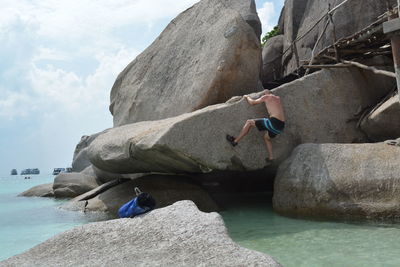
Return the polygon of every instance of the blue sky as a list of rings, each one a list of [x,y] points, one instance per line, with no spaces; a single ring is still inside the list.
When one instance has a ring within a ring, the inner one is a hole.
[[[71,165],[73,152],[82,135],[95,133],[112,126],[112,117],[108,110],[110,89],[119,72],[153,41],[173,18],[198,1],[194,0],[97,0],[1,0],[2,15],[0,21],[0,174],[8,174],[12,168],[20,169],[39,167],[43,173],[48,173],[55,167],[66,167]],[[276,25],[284,0],[257,0],[257,9],[263,24],[263,32],[268,31]]]

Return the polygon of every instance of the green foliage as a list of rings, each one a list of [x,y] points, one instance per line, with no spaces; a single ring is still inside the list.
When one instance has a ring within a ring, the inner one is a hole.
[[[266,33],[263,37],[261,41],[263,42],[261,43],[263,47],[264,47],[268,40],[273,37],[278,35],[279,31],[278,33],[278,26],[275,26],[271,31]]]

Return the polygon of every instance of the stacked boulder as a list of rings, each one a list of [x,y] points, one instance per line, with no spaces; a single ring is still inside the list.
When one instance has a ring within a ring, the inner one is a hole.
[[[113,115],[114,127],[136,122],[162,119],[193,111],[210,105],[223,102],[234,96],[250,93],[257,88],[261,63],[261,46],[259,40],[259,21],[254,8],[254,0],[241,1],[237,0],[223,1],[203,0],[182,13],[171,22],[156,40],[121,72],[112,88],[110,110]]]
[[[268,41],[266,46],[263,49],[263,69],[269,70],[278,69],[276,66],[280,59],[280,72],[276,71],[276,76],[272,76],[267,72],[262,79],[264,84],[280,79],[292,73],[298,68],[294,51],[292,48],[293,41],[302,36],[329,10],[329,6],[333,8],[342,3],[344,0],[286,0],[284,6],[279,24],[279,32],[282,36],[277,39]],[[337,40],[350,36],[368,26],[377,20],[379,16],[387,11],[388,6],[396,6],[397,0],[380,1],[372,0],[353,0],[345,3],[344,6],[336,10],[333,15],[333,20],[335,24],[335,32]],[[325,24],[329,18],[325,17],[313,30],[296,42],[297,53],[300,61],[305,60],[310,60],[311,56],[311,52],[315,45],[318,38],[324,30]],[[333,28],[331,24],[327,29],[317,48],[318,52],[334,43]],[[279,53],[274,52],[279,48]],[[274,58],[271,54],[275,54]]]
[[[306,144],[298,146],[293,152],[290,158],[285,161],[280,167],[275,182],[273,202],[274,210],[285,215],[303,217],[341,219],[346,218],[350,219],[373,218],[400,219],[400,178],[398,168],[400,160],[400,147],[388,145],[384,143],[374,144]]]
[[[132,173],[139,172],[186,173],[197,173],[215,171],[250,171],[265,168],[267,154],[261,132],[253,131],[236,147],[232,147],[225,139],[226,134],[237,134],[245,121],[249,118],[266,117],[265,106],[250,106],[245,99],[239,97],[222,104],[215,105],[190,113],[158,121],[142,122],[116,127],[96,138],[88,148],[88,156],[93,165],[108,172]],[[357,69],[342,69],[340,70],[326,70],[318,72],[275,89],[273,93],[281,97],[287,118],[287,127],[282,135],[274,140],[276,165],[288,157],[295,146],[307,142],[319,143],[330,142],[348,143],[366,141],[365,136],[356,126],[353,116],[359,111],[375,103],[391,89],[378,86],[373,80],[382,78],[376,75],[369,75],[370,82],[365,79],[366,73]],[[260,97],[258,92],[252,95],[252,98]]]

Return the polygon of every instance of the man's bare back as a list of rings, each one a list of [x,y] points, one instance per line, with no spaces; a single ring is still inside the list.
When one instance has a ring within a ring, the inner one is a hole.
[[[271,94],[264,102],[270,117],[274,117],[282,121],[285,121],[284,113],[283,108],[280,97]]]
[[[257,99],[255,100],[251,99],[248,95],[244,96],[251,105],[255,105],[264,102],[268,113],[270,117],[274,117],[282,121],[285,121],[285,118],[282,103],[280,97],[272,94],[269,90],[265,90],[263,95]]]

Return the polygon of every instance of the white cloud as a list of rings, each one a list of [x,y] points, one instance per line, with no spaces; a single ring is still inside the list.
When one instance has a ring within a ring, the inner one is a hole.
[[[81,113],[95,109],[102,108],[107,109],[109,98],[109,93],[116,76],[129,62],[133,58],[139,53],[133,50],[121,49],[115,54],[108,55],[104,54],[98,55],[97,58],[99,65],[94,72],[86,77],[81,77],[75,72],[69,72],[59,68],[49,65],[44,68],[40,68],[33,63],[29,75],[29,79],[38,102],[53,108],[56,107],[65,111],[72,112],[78,111]],[[45,102],[51,101],[50,104]]]
[[[10,118],[25,115],[33,106],[28,103],[36,103],[42,110],[67,111],[72,112],[86,110],[91,106],[101,106],[107,109],[110,89],[117,75],[140,51],[134,48],[134,44],[126,42],[132,36],[118,36],[114,33],[125,27],[150,28],[160,19],[171,19],[186,8],[194,4],[198,0],[185,0],[181,1],[169,0],[117,0],[113,1],[105,0],[72,0],[68,1],[50,0],[2,0],[2,16],[0,16],[0,42],[9,44],[8,48],[12,51],[14,44],[30,44],[22,48],[25,54],[15,54],[14,61],[0,63],[7,66],[1,75],[9,80],[24,78],[28,81],[24,90],[11,86],[7,88],[7,82],[1,83],[3,93],[0,96],[0,118]],[[92,65],[97,62],[98,66],[92,66],[90,71],[84,74],[77,69],[73,69],[73,64],[78,65],[84,60],[90,61]],[[23,111],[20,110],[17,103],[27,102]],[[68,62],[68,70],[62,62]]]
[[[187,8],[199,0],[183,0],[179,1],[173,0],[116,0],[112,1],[106,0],[100,0],[96,1],[88,0],[72,0],[68,1],[50,0],[25,0],[5,1],[2,5],[2,9],[6,15],[4,18],[0,18],[0,27],[8,23],[17,17],[23,21],[27,21],[39,25],[38,34],[50,38],[60,38],[74,40],[85,37],[102,36],[109,33],[114,29],[125,25],[134,24],[151,24],[160,19],[168,18]]]
[[[262,28],[263,34],[273,29],[274,26],[276,26],[276,22],[274,21],[273,20],[275,13],[275,6],[273,2],[265,2],[262,7],[257,10],[260,20],[262,24]]]
[[[15,117],[23,117],[29,114],[30,111],[36,107],[31,105],[27,108],[26,104],[30,102],[30,96],[24,93],[7,91],[6,89],[2,88],[0,90],[2,93],[3,97],[0,101],[0,118],[3,117],[7,119],[11,119]]]

